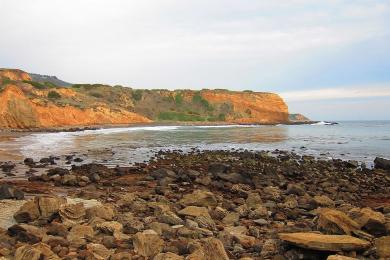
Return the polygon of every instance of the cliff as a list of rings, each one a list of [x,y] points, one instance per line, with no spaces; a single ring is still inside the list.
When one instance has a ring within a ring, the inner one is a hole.
[[[246,91],[242,92],[223,90],[203,90],[199,91],[187,90],[148,90],[134,89],[118,86],[113,87],[99,84],[75,84],[68,87],[57,86],[51,82],[39,82],[33,81],[29,74],[19,70],[12,70],[0,69],[0,128],[32,129],[37,128],[48,128],[72,126],[82,126],[161,122],[196,122],[209,123],[216,122],[254,124],[266,124],[285,123],[289,122],[287,105],[277,94]]]

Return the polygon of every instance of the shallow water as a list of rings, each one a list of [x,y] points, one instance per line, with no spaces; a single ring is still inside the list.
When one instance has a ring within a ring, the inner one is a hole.
[[[238,125],[220,126],[156,126],[102,129],[77,132],[6,134],[0,135],[0,160],[30,157],[37,159],[51,155],[62,156],[69,154],[76,154],[82,157],[88,155],[89,160],[104,163],[110,165],[124,165],[147,160],[157,151],[163,149],[180,149],[186,152],[193,148],[204,150],[237,149],[260,150],[272,150],[276,149],[294,151],[300,154],[307,154],[322,158],[331,158],[352,159],[365,162],[370,164],[376,156],[390,157],[390,121],[352,121],[350,122],[341,122],[337,125],[330,125],[318,124],[312,125],[242,126]]]

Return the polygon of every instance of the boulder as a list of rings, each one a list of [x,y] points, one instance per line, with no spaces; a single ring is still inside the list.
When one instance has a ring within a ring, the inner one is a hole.
[[[166,223],[172,225],[180,225],[184,223],[184,221],[174,213],[171,211],[163,211],[158,215],[157,220],[163,223]]]
[[[87,245],[86,248],[91,257],[86,259],[108,260],[107,259],[111,258],[112,252],[103,245],[91,243]]]
[[[262,200],[259,194],[257,193],[251,192],[253,193],[249,193],[245,203],[248,207],[249,208],[256,208],[262,205]]]
[[[37,204],[39,209],[40,215],[40,217],[45,218],[51,218],[53,214],[58,213],[59,210],[61,205],[66,204],[66,199],[61,197],[51,196],[42,196],[38,197],[35,197],[34,200],[35,204]]]
[[[64,225],[69,226],[69,227],[82,222],[86,214],[86,211],[84,207],[83,203],[77,203],[75,204],[64,204],[60,206],[59,210],[59,214]]]
[[[98,206],[94,206],[86,210],[86,217],[89,219],[91,219],[95,217],[98,217],[105,220],[110,221],[113,219],[114,215],[114,209],[113,211],[112,207],[103,205],[99,206],[98,204]]]
[[[351,235],[352,232],[360,229],[360,225],[353,220],[344,213],[338,210],[326,208],[323,208],[318,211],[318,221],[317,225],[318,229],[322,231],[327,234],[340,234],[338,235],[344,234]]]
[[[390,170],[390,160],[388,159],[377,157],[376,157],[374,161],[374,167],[377,169]]]
[[[222,242],[218,239],[211,237],[212,238],[208,238],[200,240],[199,243],[198,248],[193,251],[186,259],[191,260],[200,260],[198,259],[207,260],[228,260],[229,258],[225,250]]]
[[[92,227],[87,225],[76,225],[74,226],[73,226],[67,236],[67,240],[72,244],[70,245],[78,246],[86,244],[86,242],[85,238],[92,238],[94,235],[94,231]]]
[[[299,196],[303,196],[306,193],[304,188],[300,185],[296,184],[288,184],[286,192],[289,196],[289,194],[294,194]]]
[[[13,236],[11,237],[16,237],[17,240],[21,242],[32,243],[37,243],[41,241],[45,234],[45,232],[39,228],[35,226],[24,224],[17,224],[8,228],[8,235]]]
[[[329,198],[329,197],[325,195],[320,195],[322,196],[314,196],[314,197],[311,202],[311,203],[315,208],[318,207],[334,207],[335,205],[334,201]]]
[[[365,249],[370,246],[370,242],[350,236],[346,235],[327,235],[315,233],[280,233],[278,237],[282,240],[297,246],[303,248],[314,250],[335,252],[344,251],[356,251]]]
[[[168,253],[160,253],[156,255],[153,259],[154,260],[184,260],[184,257],[178,255],[170,252],[166,252]]]
[[[358,225],[369,233],[376,236],[382,236],[386,234],[387,232],[385,223],[386,221],[385,217],[382,213],[371,210],[373,209],[368,208],[365,208],[361,209],[354,209],[350,211],[350,213],[353,219]]]
[[[161,252],[164,246],[164,242],[156,232],[152,230],[146,230],[141,233],[142,232],[136,233],[133,239],[133,244],[135,252],[140,255],[146,257],[152,257],[156,255]]]
[[[390,259],[390,236],[383,236],[383,237],[376,239],[374,243],[377,251],[378,256],[382,259]]]
[[[208,209],[204,207],[190,206],[188,206],[178,212],[179,215],[188,216],[196,217],[200,216],[204,216],[209,217],[211,218],[209,214]]]
[[[41,259],[41,251],[37,249],[36,249],[30,245],[25,245],[16,249],[14,259],[17,260],[37,260]]]
[[[203,207],[212,206],[216,206],[218,202],[214,194],[211,192],[200,190],[195,190],[193,193],[184,195],[180,202],[186,206],[196,206]]]
[[[14,219],[19,223],[27,223],[35,220],[39,218],[40,214],[40,212],[37,204],[32,200],[28,201],[20,207],[20,208],[14,215]]]
[[[6,184],[0,184],[0,200],[5,199],[15,199],[20,200],[24,199],[24,193],[20,190],[10,185]]]

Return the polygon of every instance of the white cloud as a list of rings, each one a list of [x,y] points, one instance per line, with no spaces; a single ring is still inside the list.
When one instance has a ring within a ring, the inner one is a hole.
[[[390,97],[390,83],[388,84],[369,85],[353,86],[347,86],[339,87],[327,88],[312,90],[307,90],[286,92],[279,94],[289,102],[300,101],[322,100],[333,99],[358,98],[383,97]]]

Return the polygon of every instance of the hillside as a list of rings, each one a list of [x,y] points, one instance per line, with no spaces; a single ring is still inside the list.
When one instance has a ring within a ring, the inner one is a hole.
[[[0,69],[0,128],[16,128],[21,129],[48,128],[70,126],[81,126],[115,124],[148,123],[155,122],[194,122],[207,123],[218,122],[247,124],[251,123],[264,124],[285,123],[289,122],[287,105],[277,94],[246,91],[242,92],[223,90],[203,90],[199,91],[187,90],[146,90],[96,84],[75,84],[68,87],[58,86],[51,81],[47,82],[43,81],[37,82],[28,73],[18,70]]]

